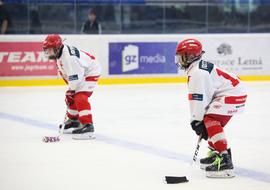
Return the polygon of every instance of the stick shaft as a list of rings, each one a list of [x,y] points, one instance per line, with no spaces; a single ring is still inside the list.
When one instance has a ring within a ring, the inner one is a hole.
[[[67,112],[64,117],[64,119],[62,123],[61,127],[59,131],[59,137],[63,135],[64,127],[67,115]]]
[[[200,144],[202,140],[201,136],[199,136],[196,147],[193,157],[193,158],[188,171],[187,176],[188,179],[191,179],[191,173],[193,166],[196,162],[198,153],[199,153],[200,145]]]
[[[200,148],[200,144],[202,139],[201,136],[200,136],[197,143],[193,158],[193,162],[191,163],[196,162],[198,153]]]

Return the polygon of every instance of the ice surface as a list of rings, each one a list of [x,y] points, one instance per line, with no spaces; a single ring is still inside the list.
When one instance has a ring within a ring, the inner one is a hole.
[[[164,184],[162,180],[165,175],[174,175],[183,176],[187,174],[196,144],[197,138],[189,125],[189,111],[186,84],[99,86],[91,98],[96,134],[96,139],[88,141],[75,141],[67,134],[60,143],[45,144],[41,141],[43,136],[57,135],[58,124],[62,122],[65,108],[64,101],[64,95],[66,87],[34,87],[0,88],[0,190],[52,190],[57,189],[72,190],[76,189],[81,190],[139,190],[210,189],[228,189],[263,190],[270,189],[270,97],[270,83],[266,82],[247,83],[248,95],[246,110],[244,114],[235,116],[225,129],[229,144],[233,152],[233,159],[236,169],[237,177],[232,179],[208,179],[198,166],[192,167],[192,178],[189,183],[174,185]],[[207,150],[207,144],[204,140],[198,157],[204,156]]]

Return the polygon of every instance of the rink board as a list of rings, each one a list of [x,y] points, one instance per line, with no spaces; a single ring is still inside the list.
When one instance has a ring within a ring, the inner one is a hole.
[[[202,42],[205,53],[203,59],[210,61],[230,72],[236,73],[242,80],[249,81],[261,81],[270,80],[270,55],[268,52],[270,45],[270,34],[193,34],[191,35],[187,34],[185,35],[63,35],[66,44],[75,46],[92,54],[100,61],[102,68],[102,76],[98,84],[133,84],[156,83],[168,83],[185,82],[186,80],[184,72],[176,67],[174,61],[174,52],[178,41],[188,38],[197,38]],[[56,64],[45,57],[42,51],[42,45],[45,35],[7,35],[0,38],[0,86],[24,86],[47,85],[64,85],[57,73]]]

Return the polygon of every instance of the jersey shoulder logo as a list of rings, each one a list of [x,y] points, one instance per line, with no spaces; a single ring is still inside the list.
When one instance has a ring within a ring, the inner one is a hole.
[[[209,72],[210,74],[213,69],[214,65],[215,64],[206,61],[201,60],[199,63],[199,69],[201,69]]]
[[[68,81],[78,80],[78,75],[71,75],[69,76],[68,77]]]
[[[78,49],[76,47],[70,46],[72,47],[68,46],[67,46],[69,53],[71,56],[75,56],[79,58],[80,58],[80,54]]]

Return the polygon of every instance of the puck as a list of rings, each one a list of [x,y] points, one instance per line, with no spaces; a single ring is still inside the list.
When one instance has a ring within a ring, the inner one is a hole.
[[[165,176],[165,180],[167,184],[172,184],[185,183],[189,181],[186,176],[179,177],[173,176]]]

